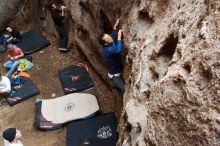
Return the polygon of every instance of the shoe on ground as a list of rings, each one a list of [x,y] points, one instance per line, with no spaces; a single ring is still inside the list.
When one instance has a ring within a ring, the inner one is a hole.
[[[66,48],[60,48],[57,50],[62,51],[68,51],[68,49]]]

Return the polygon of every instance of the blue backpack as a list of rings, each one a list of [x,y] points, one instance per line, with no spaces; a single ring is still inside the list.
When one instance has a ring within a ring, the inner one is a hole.
[[[3,35],[0,35],[0,45],[4,44],[5,38]]]

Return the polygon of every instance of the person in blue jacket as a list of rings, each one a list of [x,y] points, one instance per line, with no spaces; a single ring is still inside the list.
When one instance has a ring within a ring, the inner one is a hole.
[[[103,46],[102,52],[108,64],[108,76],[111,80],[114,86],[119,90],[120,90],[120,92],[123,96],[123,94],[125,90],[125,84],[121,77],[121,74],[123,70],[123,64],[121,56],[122,48],[123,48],[122,37],[122,30],[118,30],[117,32],[117,28],[120,22],[120,19],[117,19],[112,32],[111,35],[105,33],[101,34],[99,39]]]

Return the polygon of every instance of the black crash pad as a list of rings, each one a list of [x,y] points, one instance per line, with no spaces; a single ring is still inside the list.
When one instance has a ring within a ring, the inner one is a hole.
[[[16,93],[12,96],[7,97],[6,99],[9,105],[12,106],[31,97],[32,97],[40,93],[39,89],[35,86],[31,80],[27,78],[25,78],[25,82],[19,85],[21,87],[18,89],[16,89]],[[13,99],[16,99],[16,101],[13,101]]]
[[[107,113],[93,118],[69,123],[67,129],[66,146],[115,146],[118,138],[117,127],[116,118],[114,114],[112,113]]]
[[[83,67],[74,65],[65,68],[58,71],[58,74],[62,87],[65,94],[75,93],[76,92],[80,92],[94,87],[93,81],[92,80],[88,72]]]
[[[22,34],[22,38],[21,42],[20,42],[16,45],[23,50],[24,54],[28,54],[33,53],[37,51],[50,45],[50,43],[48,39],[44,36],[43,36],[41,31],[39,28],[35,28],[31,30]]]

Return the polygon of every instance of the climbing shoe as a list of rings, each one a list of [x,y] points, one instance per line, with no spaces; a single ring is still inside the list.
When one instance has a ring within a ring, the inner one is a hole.
[[[68,49],[66,48],[60,48],[57,50],[62,51],[68,51]]]

